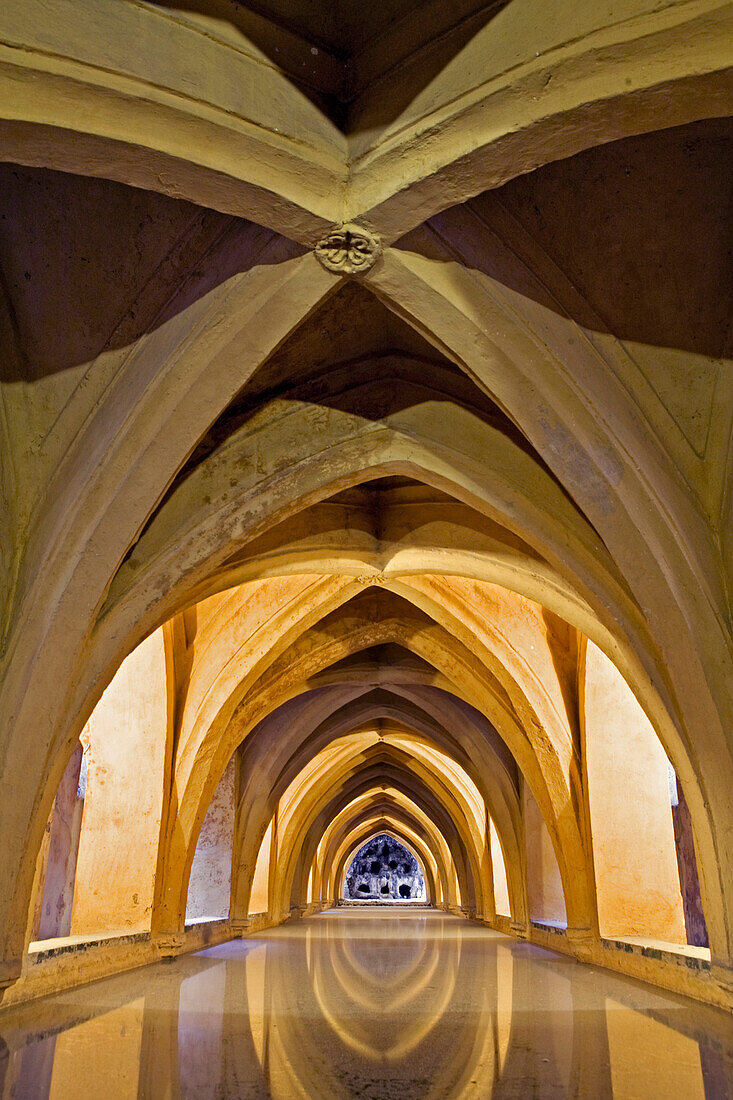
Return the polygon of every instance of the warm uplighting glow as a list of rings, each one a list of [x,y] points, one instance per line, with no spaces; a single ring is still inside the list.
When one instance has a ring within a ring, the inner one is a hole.
[[[0,1099],[277,1097],[300,1100],[665,1096],[713,1100],[733,1092],[733,926],[733,387],[731,214],[733,6],[723,0],[539,3],[534,0],[15,0],[0,5]]]

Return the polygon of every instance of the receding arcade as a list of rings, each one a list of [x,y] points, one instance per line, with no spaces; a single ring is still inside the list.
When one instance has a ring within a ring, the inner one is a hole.
[[[382,835],[411,853],[430,905],[721,1006],[733,1004],[733,777],[730,626],[731,422],[728,247],[730,6],[716,1],[596,5],[468,4],[454,20],[451,5],[380,5],[366,39],[364,16],[264,15],[228,1],[180,5],[97,0],[48,19],[41,0],[23,0],[0,10],[0,327],[5,347],[0,389],[2,609],[0,750],[0,994],[6,1004],[335,906],[356,853]],[[69,957],[44,958],[44,949],[75,937]]]

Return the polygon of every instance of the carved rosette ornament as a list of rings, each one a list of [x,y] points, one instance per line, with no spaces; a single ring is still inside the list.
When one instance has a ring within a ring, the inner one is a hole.
[[[354,223],[343,223],[332,228],[329,232],[315,247],[315,255],[327,270],[340,275],[356,275],[363,274],[371,268],[381,253],[381,240],[379,236]]]

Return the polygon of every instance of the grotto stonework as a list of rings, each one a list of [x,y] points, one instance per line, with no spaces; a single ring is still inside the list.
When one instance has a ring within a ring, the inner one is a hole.
[[[406,847],[387,834],[381,834],[371,840],[358,851],[346,874],[344,895],[347,900],[377,901],[390,902],[426,901],[424,878],[416,859]]]

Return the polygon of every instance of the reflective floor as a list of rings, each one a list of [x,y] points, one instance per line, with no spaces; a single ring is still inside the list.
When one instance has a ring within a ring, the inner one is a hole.
[[[733,1032],[729,1016],[505,937],[460,919],[432,911],[338,910],[165,963],[158,964],[0,1014],[0,1095],[2,1099],[123,1100],[261,1098],[340,1098],[426,1100],[433,1098],[622,1098],[690,1100],[731,1097]]]

